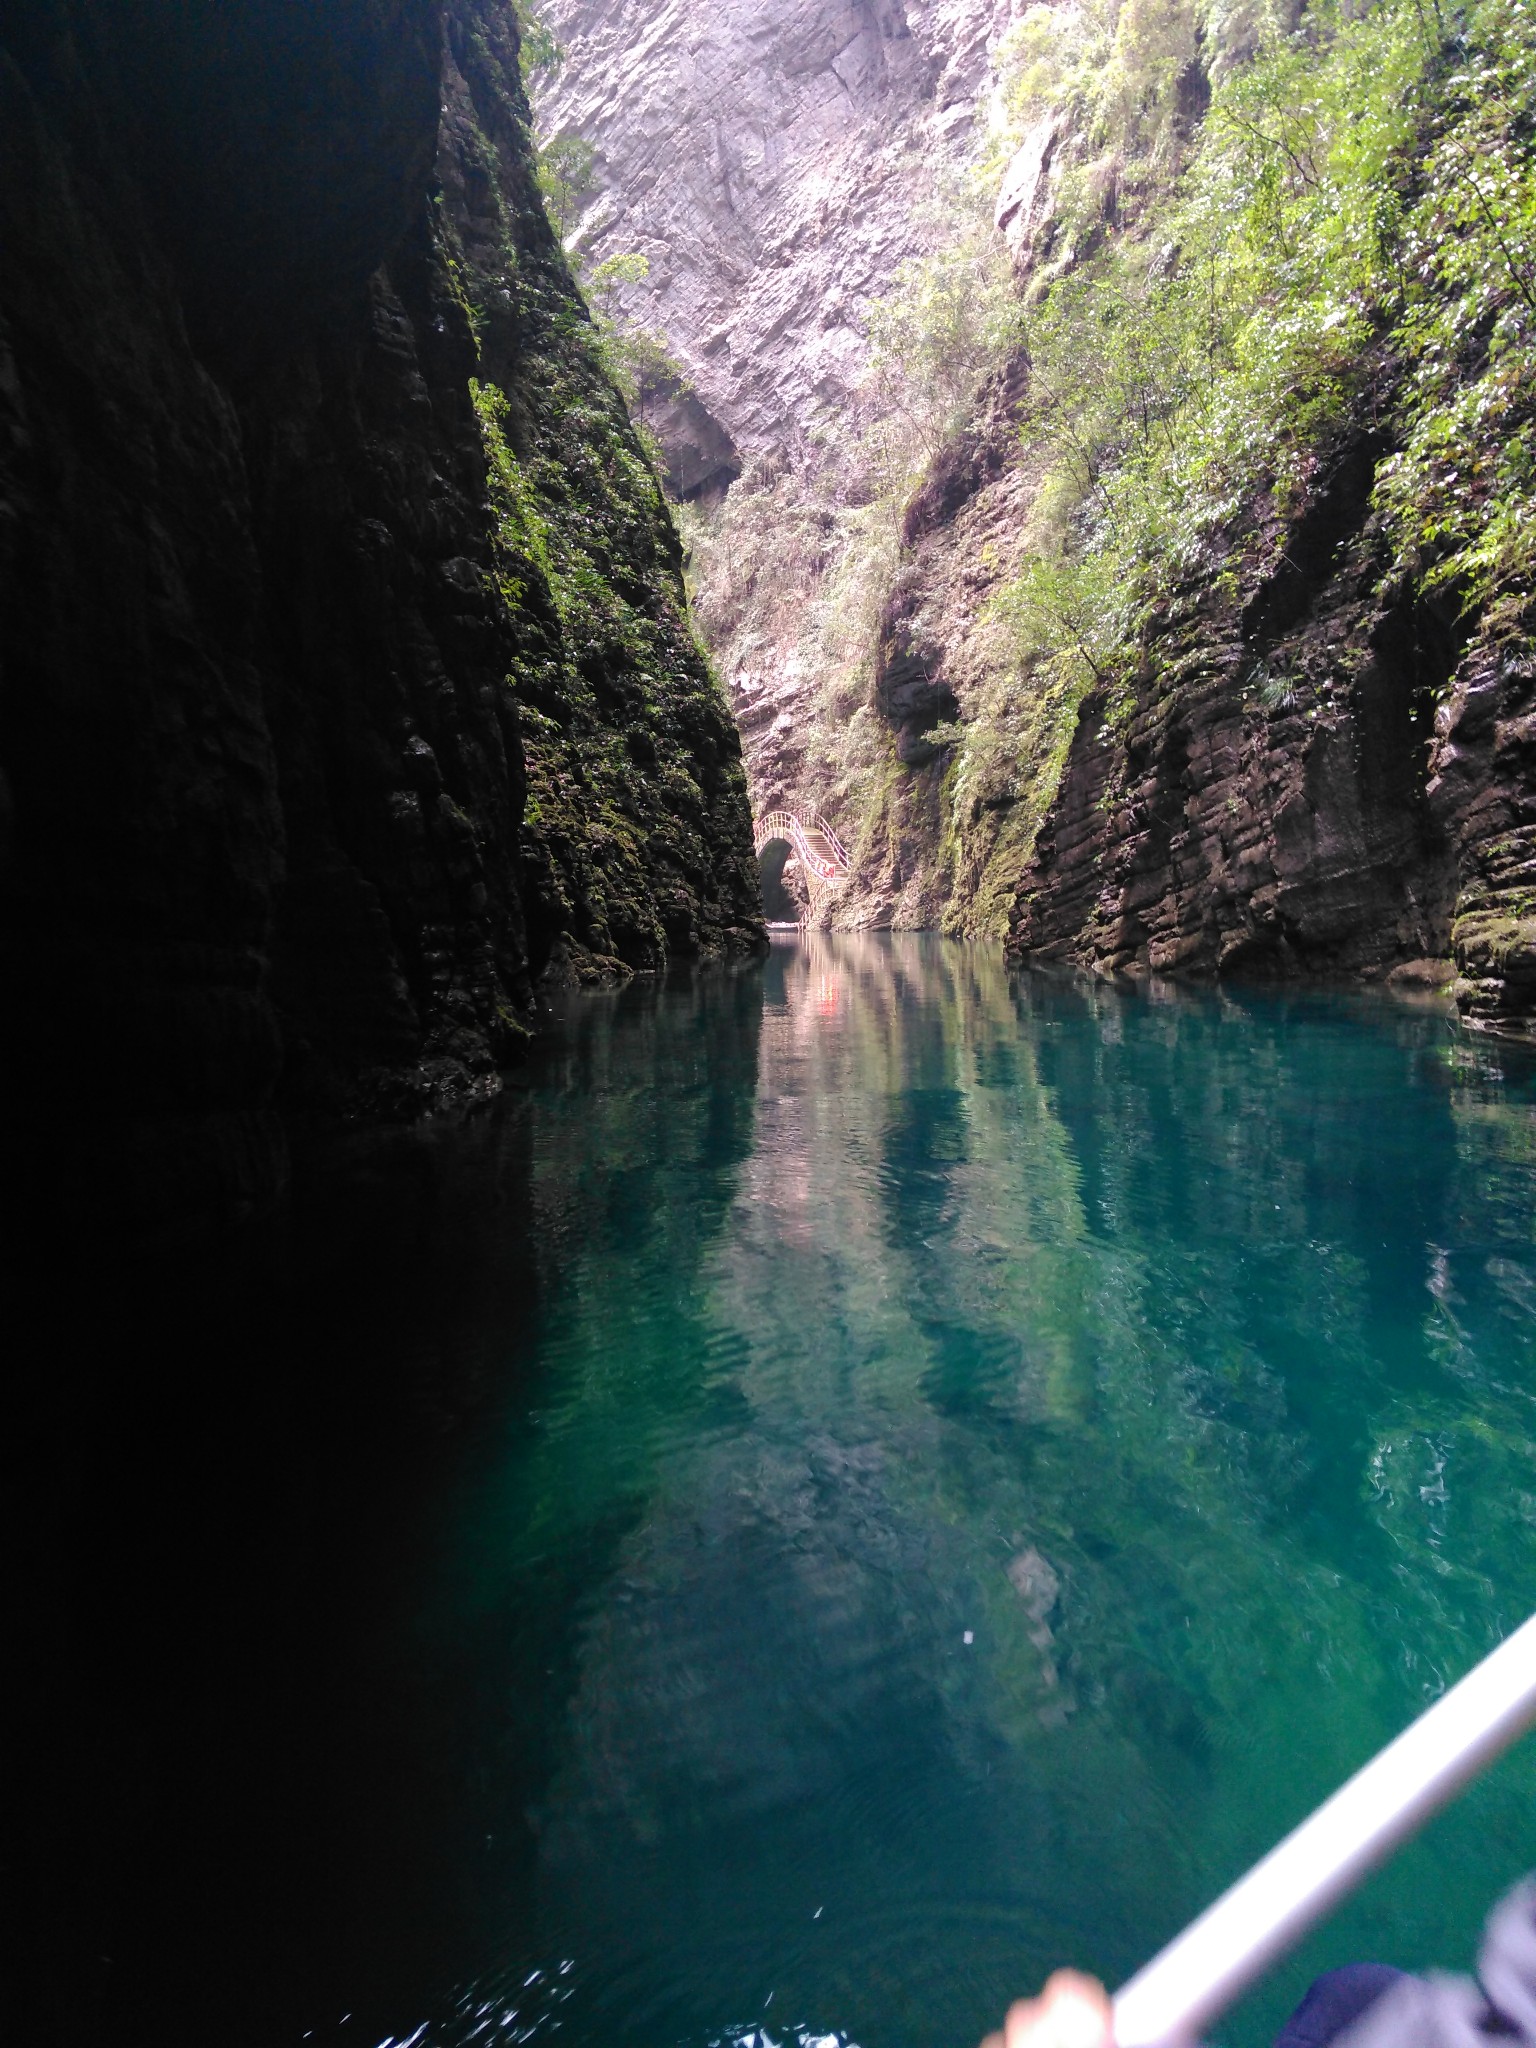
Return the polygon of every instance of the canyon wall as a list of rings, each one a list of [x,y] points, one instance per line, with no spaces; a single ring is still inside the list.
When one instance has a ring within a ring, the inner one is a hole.
[[[659,335],[682,369],[683,394],[660,396],[653,416],[674,491],[703,507],[703,528],[694,533],[699,607],[742,731],[755,808],[829,801],[850,826],[854,807],[827,788],[814,730],[826,666],[804,642],[808,618],[833,598],[827,578],[837,559],[836,520],[868,500],[867,460],[856,444],[889,407],[869,379],[868,312],[895,287],[903,266],[948,246],[958,208],[991,205],[962,189],[989,122],[995,49],[1025,8],[1020,0],[567,0],[549,0],[542,12],[565,55],[536,93],[540,135],[548,145],[577,136],[596,150],[590,187],[582,196],[567,241],[586,267],[630,251],[646,257],[650,275],[622,293],[622,318]],[[712,527],[720,495],[734,484],[783,542],[767,560]]]
[[[1536,922],[1530,917],[1536,846],[1536,665],[1529,632],[1482,636],[1458,619],[1455,605],[1427,600],[1391,576],[1368,496],[1377,448],[1361,433],[1339,451],[1306,519],[1260,525],[1238,578],[1200,578],[1167,592],[1130,710],[1110,721],[1106,695],[1090,693],[1080,708],[1065,768],[1009,913],[1009,956],[1141,979],[1167,974],[1250,980],[1351,977],[1453,992],[1467,1022],[1529,1034],[1536,1009]],[[1284,702],[1266,708],[1255,680],[1271,666],[1288,678]]]
[[[565,55],[537,98],[542,137],[582,136],[597,154],[570,241],[587,261],[635,250],[651,264],[631,303],[666,339],[692,386],[698,440],[690,446],[684,419],[665,437],[685,490],[698,491],[758,457],[805,459],[824,436],[841,434],[858,406],[867,356],[864,315],[904,261],[937,243],[944,224],[926,215],[939,177],[964,162],[990,82],[989,52],[1016,12],[1010,0],[549,0],[542,12]]]
[[[599,355],[537,191],[511,10],[476,0],[251,0],[191,14],[167,0],[18,0],[0,29],[0,897],[11,1157],[66,1202],[170,1230],[263,1207],[281,1190],[292,1121],[409,1113],[490,1092],[522,1037],[534,984],[754,947],[760,926],[737,735],[688,623],[676,533]]]
[[[1055,788],[1008,918],[1011,957],[1137,977],[1360,978],[1451,990],[1467,1023],[1527,1035],[1536,1030],[1536,667],[1531,345],[1536,332],[1536,152],[1526,116],[1536,44],[1523,17],[1478,1],[1436,28],[1390,5],[1334,30],[1244,53],[1215,90],[1185,177],[1156,202],[1140,268],[1111,251],[1078,288],[1081,326],[1044,310],[1040,369],[1061,379],[1059,336],[1097,331],[1126,403],[1095,454],[1102,468],[1049,572],[1078,594],[1079,673],[1098,664],[1072,715]],[[1272,125],[1279,118],[1304,137],[1304,155],[1287,163]],[[1131,360],[1152,336],[1174,376]],[[1202,236],[1201,206],[1221,191],[1219,226]],[[1129,547],[1109,529],[1140,519],[1142,537]],[[1258,130],[1243,132],[1244,106],[1261,110]],[[1254,258],[1253,283],[1228,284]]]
[[[852,881],[819,911],[829,923],[922,926],[1006,940],[1012,958],[1133,976],[1360,977],[1455,991],[1468,1021],[1525,1030],[1536,1002],[1536,791],[1527,446],[1536,163],[1521,119],[1536,58],[1517,17],[1473,4],[1453,37],[1400,9],[1296,38],[1297,10],[1063,9],[774,0],[764,7],[550,0],[566,62],[539,94],[545,137],[584,136],[596,155],[569,241],[584,262],[638,250],[650,275],[626,289],[621,317],[661,334],[688,380],[654,415],[676,488],[702,508],[689,526],[698,613],[730,685],[757,808],[822,809],[854,852]],[[974,375],[935,406],[944,357],[976,344]],[[997,268],[1012,272],[1014,323],[995,307]],[[1469,48],[1500,90],[1469,86]]]
[[[1454,888],[1443,824],[1425,788],[1436,701],[1456,662],[1455,618],[1388,584],[1381,533],[1369,515],[1370,487],[1380,446],[1358,431],[1336,452],[1303,517],[1284,522],[1270,506],[1255,506],[1235,576],[1193,576],[1165,593],[1147,640],[1146,670],[1129,709],[1110,719],[1106,692],[1090,692],[1080,708],[1064,772],[1009,921],[1013,953],[1132,974],[1384,974],[1444,982]],[[1272,671],[1286,676],[1284,699],[1265,705],[1257,679]]]

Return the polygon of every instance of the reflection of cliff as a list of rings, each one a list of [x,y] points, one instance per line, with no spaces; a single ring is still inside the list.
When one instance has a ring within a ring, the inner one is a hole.
[[[575,1001],[560,1032],[470,1145],[482,1165],[421,1244],[438,1277],[422,1290],[405,1246],[388,1317],[469,1390],[512,1386],[504,1420],[483,1432],[451,1526],[411,1545],[442,1565],[426,1619],[385,1658],[380,1759],[344,1762],[345,1812],[373,1853],[349,1889],[364,1920],[428,1926],[471,1982],[430,2039],[505,2048],[534,2010],[618,2048],[740,2039],[757,2020],[907,2048],[979,2029],[1022,1980],[1064,1955],[1122,1972],[1536,1595],[1528,1477],[1536,1456],[1524,1387],[1536,1277],[1528,1240],[1536,1145],[1519,1082],[1412,1010],[1120,995],[1007,975],[986,949],[812,934],[754,973]],[[1339,1942],[1414,1959],[1457,1952],[1456,1900],[1486,1900],[1488,1844],[1514,1838],[1531,1781],[1485,1788],[1340,1929]],[[405,2039],[430,2006],[405,1997],[378,2021]]]
[[[1308,1784],[1324,1785],[1393,1725],[1362,1704],[1374,1685],[1401,1702],[1397,1642],[1455,1648],[1490,1596],[1464,1575],[1448,1610],[1424,1528],[1400,1534],[1356,1507],[1387,1352],[1424,1357],[1422,1276],[1393,1265],[1421,1225],[1393,1142],[1359,1173],[1355,1105],[1408,1072],[1434,1075],[1434,1020],[1319,1037],[1219,1000],[1148,1007],[1095,991],[1011,984],[990,952],[817,935],[776,951],[767,971],[755,1133],[701,1303],[708,1426],[670,1434],[652,1492],[584,1629],[563,1759],[545,1805],[544,1880],[583,1947],[661,1983],[704,1971],[721,2001],[768,1955],[786,2015],[852,2025],[873,1971],[924,2012],[985,2017],[974,1977],[947,1976],[945,1867],[974,1874],[965,1969],[990,1953],[997,1996],[1069,1945],[1110,1971],[1135,1961],[1104,1929],[1159,1933],[1296,1815],[1296,1703],[1308,1700]],[[1430,1180],[1454,1171],[1456,1132],[1432,1098],[1403,1145],[1429,1146]],[[1114,1827],[1113,1864],[1084,1863],[1082,1827]],[[1510,1564],[1523,1540],[1510,1519],[1492,1540]],[[701,1872],[679,1923],[677,1869]],[[1320,1681],[1320,1662],[1354,1674],[1342,1689]],[[1311,1063],[1340,1061],[1320,1095]],[[732,1869],[722,1895],[701,1873]]]

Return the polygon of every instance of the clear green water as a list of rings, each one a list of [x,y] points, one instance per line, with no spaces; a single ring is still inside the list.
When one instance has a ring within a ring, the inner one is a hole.
[[[912,936],[781,943],[762,972],[577,1002],[557,1043],[471,1137],[492,1188],[401,1345],[450,1347],[486,1390],[475,1430],[413,1522],[410,1567],[374,1625],[369,1697],[406,1769],[370,1782],[371,1830],[340,1852],[330,1895],[372,1901],[357,1982],[309,2021],[313,2039],[652,2048],[833,2036],[871,2048],[968,2048],[1008,2001],[1064,1961],[1121,1979],[1536,1602],[1536,1071],[1525,1055],[1461,1037],[1439,1013],[1361,997],[1140,995],[1006,976],[996,954]],[[1352,1957],[1465,1966],[1486,1905],[1536,1858],[1536,1743],[1504,1762],[1220,2032],[1232,2048],[1263,2042],[1315,1970]],[[436,1914],[429,1933],[389,1917],[428,1873]]]

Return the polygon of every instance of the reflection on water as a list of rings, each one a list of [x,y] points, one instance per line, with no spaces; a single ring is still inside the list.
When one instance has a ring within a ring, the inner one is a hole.
[[[526,1262],[517,1298],[427,1260],[399,1341],[472,1350],[487,1393],[470,1446],[430,1501],[408,1613],[385,1611],[375,1650],[392,1679],[352,1712],[389,1716],[397,1771],[370,1784],[393,1866],[366,1843],[333,1845],[332,1897],[369,1899],[367,1935],[334,1933],[338,2000],[305,2020],[311,2038],[442,2048],[527,2041],[909,2048],[973,2042],[1006,2001],[1067,1960],[1117,1981],[1536,1602],[1536,1106],[1529,1060],[1458,1036],[1437,1013],[1347,997],[1142,996],[1005,974],[996,953],[923,938],[809,936],[778,945],[762,976],[575,1002],[558,1044],[464,1144],[515,1162],[474,1228]],[[1259,2042],[1313,1969],[1354,1956],[1463,1964],[1485,1905],[1536,1856],[1536,1754],[1510,1758],[1223,2031],[1233,2048]],[[429,1946],[390,1917],[423,1870],[440,1911]]]

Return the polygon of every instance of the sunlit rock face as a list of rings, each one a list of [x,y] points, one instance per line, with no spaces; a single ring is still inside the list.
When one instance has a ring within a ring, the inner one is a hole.
[[[662,337],[689,384],[684,404],[664,397],[649,411],[676,496],[712,506],[740,475],[743,491],[771,484],[791,502],[806,481],[818,505],[787,560],[739,564],[744,585],[759,592],[749,616],[701,597],[699,617],[730,694],[756,809],[822,801],[812,729],[826,668],[801,645],[805,621],[824,597],[837,560],[828,505],[862,502],[868,491],[857,443],[877,424],[885,402],[869,381],[869,307],[896,288],[903,263],[953,244],[958,189],[989,126],[993,55],[1026,0],[547,0],[543,13],[565,56],[534,96],[541,139],[580,137],[595,149],[592,182],[568,221],[568,246],[586,272],[616,254],[644,254],[650,275],[623,293],[620,315]],[[888,922],[896,893],[858,889],[847,898],[850,917]]]
[[[847,428],[867,362],[863,318],[869,301],[888,291],[900,263],[931,246],[938,234],[924,207],[938,180],[965,160],[987,88],[988,54],[1022,5],[1013,0],[551,0],[544,13],[567,54],[536,108],[543,135],[579,134],[596,146],[595,176],[572,238],[592,263],[624,250],[646,254],[651,276],[631,293],[631,311],[664,334],[704,408],[744,460],[775,453],[803,460],[823,435]],[[709,482],[693,459],[688,489],[701,493]]]

